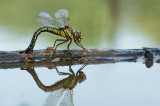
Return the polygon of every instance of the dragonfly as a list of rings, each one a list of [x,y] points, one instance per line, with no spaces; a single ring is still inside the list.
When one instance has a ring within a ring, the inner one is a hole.
[[[29,54],[27,53],[32,53],[37,39],[39,35],[43,32],[47,32],[52,34],[57,35],[63,38],[64,39],[56,39],[53,46],[54,50],[54,54],[55,53],[58,46],[65,43],[69,42],[67,48],[69,52],[70,53],[71,53],[69,47],[70,49],[70,46],[73,40],[79,47],[80,47],[85,50],[85,49],[81,43],[81,40],[83,37],[84,36],[83,33],[77,30],[75,30],[71,27],[69,25],[69,17],[68,19],[69,11],[66,9],[62,9],[58,10],[55,14],[55,17],[57,18],[52,18],[52,17],[49,13],[45,11],[41,11],[37,17],[36,16],[36,21],[45,26],[43,26],[37,29],[33,35],[32,39],[30,43],[30,44],[26,50],[20,52],[20,53],[24,53]],[[56,45],[57,40],[59,42],[61,42]]]

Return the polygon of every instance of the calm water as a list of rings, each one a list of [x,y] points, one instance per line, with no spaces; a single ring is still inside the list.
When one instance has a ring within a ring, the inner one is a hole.
[[[18,0],[14,1],[1,1],[0,6],[0,51],[3,50],[9,51],[14,50],[24,50],[29,44],[34,31],[41,25],[35,22],[35,18],[40,11],[49,11],[53,16],[56,11],[61,8],[65,8],[69,9],[70,26],[72,26],[76,29],[81,30],[85,35],[82,44],[87,48],[106,48],[131,49],[145,47],[159,47],[160,29],[159,31],[160,21],[160,1],[156,0],[149,1],[141,0],[102,0],[98,1],[94,0],[92,2],[88,0],[74,1],[70,0],[64,1],[47,1],[39,0],[39,2],[30,0]],[[110,64],[88,65],[82,70],[87,79],[78,84],[73,89],[73,97],[69,99],[70,94],[67,94],[67,90],[63,92],[61,97],[57,103],[61,105],[65,100],[72,103],[76,106],[149,106],[160,106],[160,83],[159,85],[160,77],[160,65],[156,63],[150,68],[146,68],[144,63],[122,63]],[[18,68],[14,69],[0,69],[0,106],[54,106],[57,96],[53,95],[59,95],[60,90],[47,92],[38,87],[36,82],[28,71]],[[39,79],[44,85],[48,86],[52,85],[61,80],[68,77],[68,75],[58,75],[55,69],[50,70],[46,67],[36,67],[35,71]],[[53,43],[58,37],[45,33],[42,33],[39,37],[36,43],[35,49],[45,48],[53,45]],[[59,71],[69,73],[69,66],[57,67]],[[72,68],[75,74],[83,66],[81,65],[73,65]],[[65,49],[66,45],[58,47],[60,49]],[[71,48],[78,48],[74,43]]]
[[[144,106],[160,105],[159,101],[160,95],[159,91],[160,87],[159,83],[160,77],[159,64],[155,64],[152,68],[148,69],[140,63],[120,63],[116,64],[91,65],[87,66],[82,70],[86,76],[86,80],[76,86],[73,90],[73,102],[75,106],[87,105],[91,105],[95,106],[99,105],[103,106],[108,105],[114,106],[121,105],[126,105],[124,106],[130,105],[137,106],[146,105]],[[0,105],[11,106],[51,106],[46,104],[51,104],[57,96],[49,96],[57,91],[46,92],[39,88],[35,82],[33,78],[27,71],[18,69],[9,69],[7,70],[1,70],[0,73],[1,76],[0,81],[1,86],[0,91],[0,101],[1,99]],[[35,68],[37,74],[42,83],[49,86],[62,79],[68,77],[66,74],[66,76],[58,75],[55,70],[50,70],[46,68]],[[69,67],[58,67],[59,71],[68,72]],[[82,65],[71,66],[75,73]]]

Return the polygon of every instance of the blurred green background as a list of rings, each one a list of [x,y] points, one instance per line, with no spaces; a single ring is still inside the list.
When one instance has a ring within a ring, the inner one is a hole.
[[[68,9],[69,11],[70,24],[73,28],[81,31],[84,33],[84,37],[82,41],[83,45],[89,47],[101,48],[115,47],[117,41],[124,43],[126,41],[120,40],[126,38],[126,36],[121,36],[124,29],[128,30],[127,37],[129,40],[133,40],[132,38],[128,38],[130,36],[139,33],[136,39],[139,37],[143,38],[139,42],[143,41],[146,37],[152,41],[147,45],[148,41],[141,45],[139,45],[139,49],[143,46],[154,46],[158,47],[160,43],[159,41],[160,35],[159,36],[160,30],[159,31],[160,25],[160,0],[145,1],[147,0],[81,0],[77,1],[73,0],[13,0],[6,0],[4,1],[0,0],[0,32],[5,31],[13,34],[0,33],[0,37],[7,42],[14,41],[22,41],[27,43],[21,44],[26,48],[29,44],[33,34],[41,25],[35,21],[35,17],[37,16],[40,11],[46,11],[50,13],[54,17],[55,12],[59,9],[64,8]],[[40,42],[44,41],[46,45],[51,46],[54,40],[59,37],[54,36],[54,37],[49,34],[45,33],[40,36],[37,42],[41,43]],[[23,42],[21,42],[14,42],[19,44]],[[130,44],[126,42],[125,46]],[[154,44],[150,45],[151,42],[154,42]],[[4,38],[4,36],[8,36],[8,38]],[[132,42],[137,43],[136,40]],[[133,46],[127,46],[130,47],[135,47]]]

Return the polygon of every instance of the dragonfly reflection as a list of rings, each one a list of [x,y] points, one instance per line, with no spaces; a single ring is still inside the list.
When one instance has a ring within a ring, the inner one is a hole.
[[[40,88],[45,91],[49,91],[51,92],[48,97],[46,101],[46,102],[45,106],[55,106],[59,104],[61,106],[71,106],[75,105],[73,103],[73,88],[78,84],[76,83],[80,83],[84,81],[85,79],[86,81],[86,76],[82,71],[82,69],[87,65],[83,65],[75,74],[71,67],[70,65],[69,68],[69,72],[71,73],[62,72],[61,73],[55,65],[55,68],[56,70],[59,75],[68,75],[68,77],[61,80],[57,82],[56,83],[49,86],[45,86],[39,79],[37,74],[36,73],[34,69],[34,67],[29,67],[25,69],[25,70],[31,74],[38,86]]]

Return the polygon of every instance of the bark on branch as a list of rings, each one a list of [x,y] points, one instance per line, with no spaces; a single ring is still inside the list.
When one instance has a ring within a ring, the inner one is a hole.
[[[159,63],[160,59],[160,49],[158,48],[144,48],[142,49],[97,49],[77,50],[72,50],[72,55],[70,54],[65,50],[58,50],[56,51],[56,55],[53,54],[53,50],[36,50],[31,54],[19,53],[19,51],[0,51],[0,68],[12,68],[30,65],[37,66],[46,66],[48,67],[54,65],[52,64],[60,65],[84,64],[82,63],[90,64],[99,64],[106,63],[125,62],[139,62],[154,61]]]

